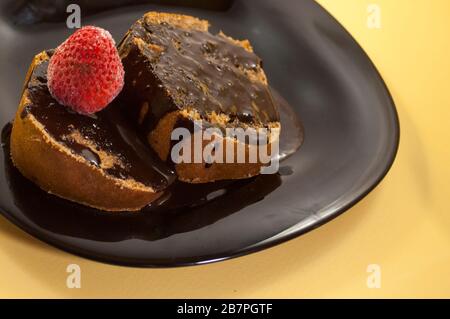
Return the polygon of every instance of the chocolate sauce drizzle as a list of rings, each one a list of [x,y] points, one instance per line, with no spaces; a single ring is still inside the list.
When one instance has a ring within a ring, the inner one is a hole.
[[[119,160],[112,166],[103,170],[108,174],[118,178],[126,179],[131,178],[153,188],[158,191],[166,188],[175,178],[174,172],[165,166],[145,143],[132,125],[127,120],[123,112],[127,105],[118,105],[116,101],[106,108],[92,116],[80,115],[61,105],[52,97],[47,88],[47,74],[48,60],[35,67],[28,84],[31,103],[25,106],[22,112],[22,117],[32,114],[44,127],[47,132],[60,143],[66,146],[74,153],[80,155],[93,165],[101,167],[101,158],[98,154],[99,151],[104,152]],[[75,133],[92,144],[92,147],[69,137]]]
[[[257,55],[234,43],[224,35],[214,35],[208,32],[176,28],[164,22],[159,24],[151,23],[144,17],[137,21],[131,28],[127,36],[119,46],[126,72],[124,95],[128,99],[131,95],[135,100],[135,104],[139,107],[146,101],[151,107],[144,123],[147,131],[151,131],[161,118],[170,111],[193,108],[205,119],[212,112],[227,114],[230,118],[229,126],[234,126],[244,123],[255,123],[259,125],[266,125],[270,122],[279,121],[279,115],[268,87],[260,81],[252,80],[262,69],[262,61]]]

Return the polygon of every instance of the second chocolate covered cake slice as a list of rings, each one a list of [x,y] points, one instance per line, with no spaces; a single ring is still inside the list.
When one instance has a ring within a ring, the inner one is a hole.
[[[172,149],[175,143],[171,138],[172,133],[177,127],[187,128],[193,132],[200,126],[202,132],[207,128],[214,128],[225,133],[231,128],[253,129],[258,132],[263,130],[268,133],[265,146],[270,150],[272,145],[278,141],[280,127],[278,111],[272,99],[260,58],[254,54],[250,42],[235,40],[221,33],[214,35],[208,32],[208,22],[190,16],[150,12],[134,23],[119,46],[119,51],[125,70],[125,86],[121,96],[127,103],[135,120],[144,132],[150,145],[163,160],[173,162]],[[192,161],[176,162],[175,168],[180,180],[195,183],[209,182],[217,180],[246,178],[259,174],[265,164],[258,155],[256,159],[251,160],[251,152],[259,149],[260,145],[252,142],[250,138],[242,139],[224,134],[213,137],[215,142],[223,141],[220,156],[221,160],[211,161],[204,156],[208,141],[202,140],[200,148],[194,147],[194,138],[189,141]],[[239,157],[239,150],[244,151],[244,163]],[[231,156],[227,145],[233,148]]]

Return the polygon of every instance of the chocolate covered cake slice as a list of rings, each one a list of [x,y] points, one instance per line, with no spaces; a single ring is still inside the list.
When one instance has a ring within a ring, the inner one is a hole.
[[[153,12],[149,12],[133,24],[119,46],[119,51],[125,71],[125,86],[120,97],[127,102],[127,107],[133,114],[135,122],[139,124],[149,143],[163,160],[172,162],[171,150],[174,144],[170,137],[174,129],[182,127],[195,131],[199,126],[203,129],[214,127],[225,133],[227,128],[251,128],[257,130],[265,129],[269,132],[267,142],[269,147],[278,140],[280,127],[278,111],[273,102],[260,58],[254,54],[250,42],[235,40],[221,33],[214,35],[208,32],[208,22],[189,16]],[[200,151],[193,146],[193,139],[186,141],[192,149],[191,162],[174,163],[179,180],[195,183],[209,182],[217,180],[246,178],[259,174],[263,163],[258,156],[256,162],[250,162],[249,153],[258,149],[260,145],[228,135],[215,136],[215,141],[222,141],[223,149],[223,161],[212,162],[207,160],[202,156],[200,162],[194,160],[195,152]],[[239,149],[244,149],[246,161],[240,164],[237,158]],[[227,145],[235,149],[232,155],[227,157]],[[201,153],[209,142],[202,141]]]
[[[48,192],[73,201],[104,210],[111,211],[138,210],[159,197],[161,193],[173,179],[170,172],[151,151],[139,138],[134,126],[126,121],[119,106],[114,102],[102,111],[91,115],[81,115],[58,103],[49,92],[47,85],[47,70],[51,51],[39,53],[33,60],[26,78],[22,98],[13,125],[11,140],[11,150],[12,160],[21,173]]]

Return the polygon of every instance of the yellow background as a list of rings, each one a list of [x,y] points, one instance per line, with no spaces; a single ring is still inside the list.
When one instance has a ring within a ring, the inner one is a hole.
[[[321,4],[327,9],[349,30],[371,57],[386,80],[397,105],[401,123],[401,142],[398,157],[388,176],[368,197],[337,219],[306,235],[276,247],[245,257],[210,265],[173,269],[134,269],[106,265],[90,261],[62,252],[36,240],[0,217],[0,297],[238,297],[450,297],[450,40],[450,0],[319,0]],[[82,272],[82,289],[67,289],[66,284],[66,266],[72,263],[80,264]],[[367,28],[367,7],[369,3],[380,4],[382,16],[382,29],[376,30]],[[368,289],[366,283],[368,274],[366,270],[369,264],[380,264],[382,273],[380,289]]]

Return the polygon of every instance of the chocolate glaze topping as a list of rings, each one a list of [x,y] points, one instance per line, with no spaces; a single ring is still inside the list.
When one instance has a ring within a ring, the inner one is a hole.
[[[126,70],[124,96],[128,99],[134,99],[137,106],[147,102],[150,106],[144,122],[146,129],[150,131],[166,113],[179,109],[194,108],[203,118],[212,112],[227,114],[230,118],[230,125],[235,126],[241,123],[252,123],[265,126],[270,122],[279,121],[279,115],[274,103],[268,86],[260,81],[251,80],[262,68],[262,61],[258,56],[237,45],[221,34],[215,35],[208,32],[191,30],[187,31],[163,22],[159,24],[150,23],[143,17],[135,23],[119,47],[119,51],[123,58],[124,67]]]
[[[91,116],[81,115],[74,112],[57,102],[50,94],[47,87],[47,74],[48,60],[36,66],[32,74],[27,88],[30,94],[31,103],[26,106],[20,116],[25,117],[30,113],[44,126],[46,131],[60,143],[70,148],[72,152],[82,156],[93,165],[102,166],[101,159],[98,152],[104,152],[107,156],[118,160],[103,171],[115,177],[125,179],[131,178],[153,188],[157,191],[165,189],[174,179],[174,173],[164,165],[152,151],[141,140],[134,127],[129,124],[123,113],[123,107],[114,102],[102,111]],[[79,139],[73,138],[74,134],[83,140],[81,144]],[[50,56],[52,51],[47,51]]]

